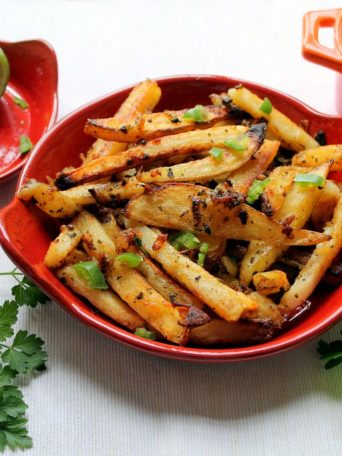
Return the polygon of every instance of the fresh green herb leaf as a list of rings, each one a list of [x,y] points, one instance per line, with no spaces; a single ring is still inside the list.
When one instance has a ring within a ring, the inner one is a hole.
[[[220,161],[223,159],[224,154],[224,150],[220,148],[214,147],[210,150],[210,154],[215,160]]]
[[[330,369],[339,365],[342,364],[342,340],[336,340],[328,343],[320,339],[318,346],[318,353],[321,355],[320,358],[326,360],[325,368]]]
[[[195,249],[199,248],[201,243],[200,241],[192,232],[188,231],[181,231],[183,232],[176,233],[170,236],[169,237],[169,241],[173,247],[177,249],[177,250],[181,250],[182,248],[191,249]]]
[[[95,262],[91,261],[87,261],[85,262],[80,262],[74,265],[73,266],[78,275],[87,281],[90,287],[94,289],[100,289],[104,290],[109,288],[106,282],[103,274]]]
[[[21,135],[19,139],[19,150],[20,154],[25,154],[29,152],[33,147],[33,145],[29,137],[25,135]]]
[[[156,340],[156,336],[154,332],[148,330],[142,327],[141,328],[137,328],[134,334],[144,338],[152,340]]]
[[[3,387],[11,384],[16,375],[16,372],[11,369],[10,368],[10,367],[6,365],[7,366],[2,367],[0,371],[0,388],[4,388]]]
[[[116,260],[126,265],[131,268],[135,268],[138,267],[143,260],[143,257],[134,253],[128,252],[126,252],[121,254],[116,257]]]
[[[207,122],[208,118],[208,114],[204,106],[198,104],[195,107],[188,110],[184,113],[183,118],[186,119],[195,121],[196,123],[200,123]]]
[[[197,264],[203,267],[204,266],[204,262],[208,252],[209,246],[209,244],[207,243],[203,243],[200,245],[198,257]]]
[[[307,173],[302,173],[304,174],[297,174],[295,178],[294,177],[294,182],[295,182],[301,185],[310,185],[320,187],[324,187],[326,179],[320,175]]]
[[[263,180],[261,180],[255,179],[252,184],[249,190],[248,191],[246,201],[248,204],[252,204],[256,201],[257,201],[260,196],[263,192],[265,188],[268,184],[270,180],[271,179],[267,178]]]
[[[134,243],[137,247],[141,247],[142,245],[142,241],[139,237],[135,236],[134,237]]]
[[[269,99],[266,97],[265,97],[259,109],[265,114],[269,115],[272,111],[273,108],[271,103]]]
[[[19,97],[15,96],[13,98],[14,103],[23,109],[27,109],[29,105],[28,104],[26,101]]]
[[[1,342],[12,336],[14,333],[12,326],[16,323],[17,319],[18,307],[15,302],[11,301],[5,301],[3,305],[0,308],[0,340]]]
[[[27,277],[23,276],[22,280],[15,286],[11,289],[13,297],[14,297],[16,302],[19,306],[26,305],[30,307],[36,307],[38,303],[44,303],[50,299],[34,284],[30,281]]]
[[[11,450],[20,449],[27,449],[32,448],[32,439],[28,436],[28,432],[26,428],[27,419],[22,416],[17,417],[13,418],[8,417],[6,421],[1,423],[0,430],[0,450],[2,453],[7,445]]]
[[[249,142],[247,137],[243,137],[239,138],[228,138],[225,142],[224,140],[224,145],[228,147],[233,150],[241,152],[241,151],[245,151],[248,146],[248,142]]]
[[[47,356],[46,352],[42,350],[42,346],[44,343],[41,339],[33,334],[29,335],[26,330],[20,330],[16,335],[10,347],[2,353],[1,357],[3,362],[7,363],[11,369],[21,374],[30,373],[36,370],[41,370],[45,365],[45,361],[47,360]]]
[[[22,398],[22,394],[17,387],[12,385],[10,388],[3,388],[0,392],[0,430],[1,428],[1,423],[7,420],[8,417],[15,418],[19,415],[25,414],[27,407],[25,403]]]

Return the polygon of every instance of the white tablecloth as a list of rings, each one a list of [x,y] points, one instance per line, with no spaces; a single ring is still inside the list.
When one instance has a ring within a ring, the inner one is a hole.
[[[22,309],[19,325],[39,334],[45,341],[49,356],[48,370],[22,386],[28,406],[29,428],[35,447],[26,454],[36,456],[183,455],[206,456],[279,456],[296,455],[325,456],[342,454],[342,424],[341,403],[342,393],[341,368],[326,372],[315,351],[317,340],[299,349],[264,360],[232,365],[199,365],[166,360],[144,354],[106,339],[83,325],[52,303],[32,311]],[[303,60],[301,56],[301,18],[306,11],[340,6],[338,1],[311,0],[283,1],[135,0],[130,1],[60,0],[0,0],[1,39],[14,41],[29,38],[45,38],[55,47],[59,62],[59,83],[60,117],[92,99],[118,88],[149,77],[183,73],[208,73],[230,75],[263,83],[291,94],[323,112],[335,114],[335,74]],[[1,206],[11,198],[14,186],[10,183],[0,188]],[[0,298],[8,298],[12,281],[8,278],[0,278]],[[327,340],[339,336],[340,324],[324,336]],[[1,253],[1,271],[11,266],[5,254]]]

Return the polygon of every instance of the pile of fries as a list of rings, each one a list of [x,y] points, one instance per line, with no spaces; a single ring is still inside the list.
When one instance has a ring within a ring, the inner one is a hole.
[[[324,276],[341,284],[341,269],[338,259],[342,244],[342,207],[341,184],[330,177],[332,171],[342,171],[342,145],[321,145],[302,128],[276,109],[268,98],[262,99],[240,85],[225,93],[211,95],[208,106],[199,105],[178,111],[152,112],[162,93],[156,82],[148,80],[137,85],[111,119],[88,119],[84,132],[96,138],[89,151],[81,157],[83,164],[77,168],[65,168],[55,179],[43,184],[31,179],[19,191],[18,198],[32,202],[51,217],[63,219],[59,235],[50,245],[44,261],[67,286],[121,326],[142,337],[184,345],[204,346],[249,344],[269,339],[294,315],[307,306],[308,299]]]

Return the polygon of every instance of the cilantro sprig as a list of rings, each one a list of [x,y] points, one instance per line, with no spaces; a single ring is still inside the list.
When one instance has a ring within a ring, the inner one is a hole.
[[[336,340],[329,343],[325,342],[324,340],[320,340],[318,346],[318,353],[321,355],[320,358],[326,361],[325,366],[326,369],[330,369],[339,365],[342,364],[342,340]]]
[[[16,377],[20,374],[29,375],[44,369],[48,354],[43,350],[43,340],[34,334],[29,334],[27,330],[18,330],[15,335],[13,327],[17,321],[19,308],[24,305],[35,308],[39,303],[45,303],[49,298],[20,272],[15,269],[9,272],[1,272],[0,276],[12,276],[18,283],[11,288],[12,300],[6,300],[0,308],[0,452],[4,452],[5,448],[16,449],[26,449],[32,447],[32,440],[28,433],[25,414],[28,407],[19,388],[15,383]]]

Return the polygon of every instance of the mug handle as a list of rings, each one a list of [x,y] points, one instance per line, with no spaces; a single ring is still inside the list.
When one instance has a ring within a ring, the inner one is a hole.
[[[342,9],[332,9],[334,10],[314,11],[306,13],[303,18],[303,28],[302,51],[304,58],[315,63],[319,64],[340,72],[342,71],[342,55],[341,51],[338,47],[339,39],[340,39],[339,34],[340,20],[342,17]],[[333,49],[322,45],[319,41],[319,30],[324,27],[332,27],[334,30],[335,44]]]

